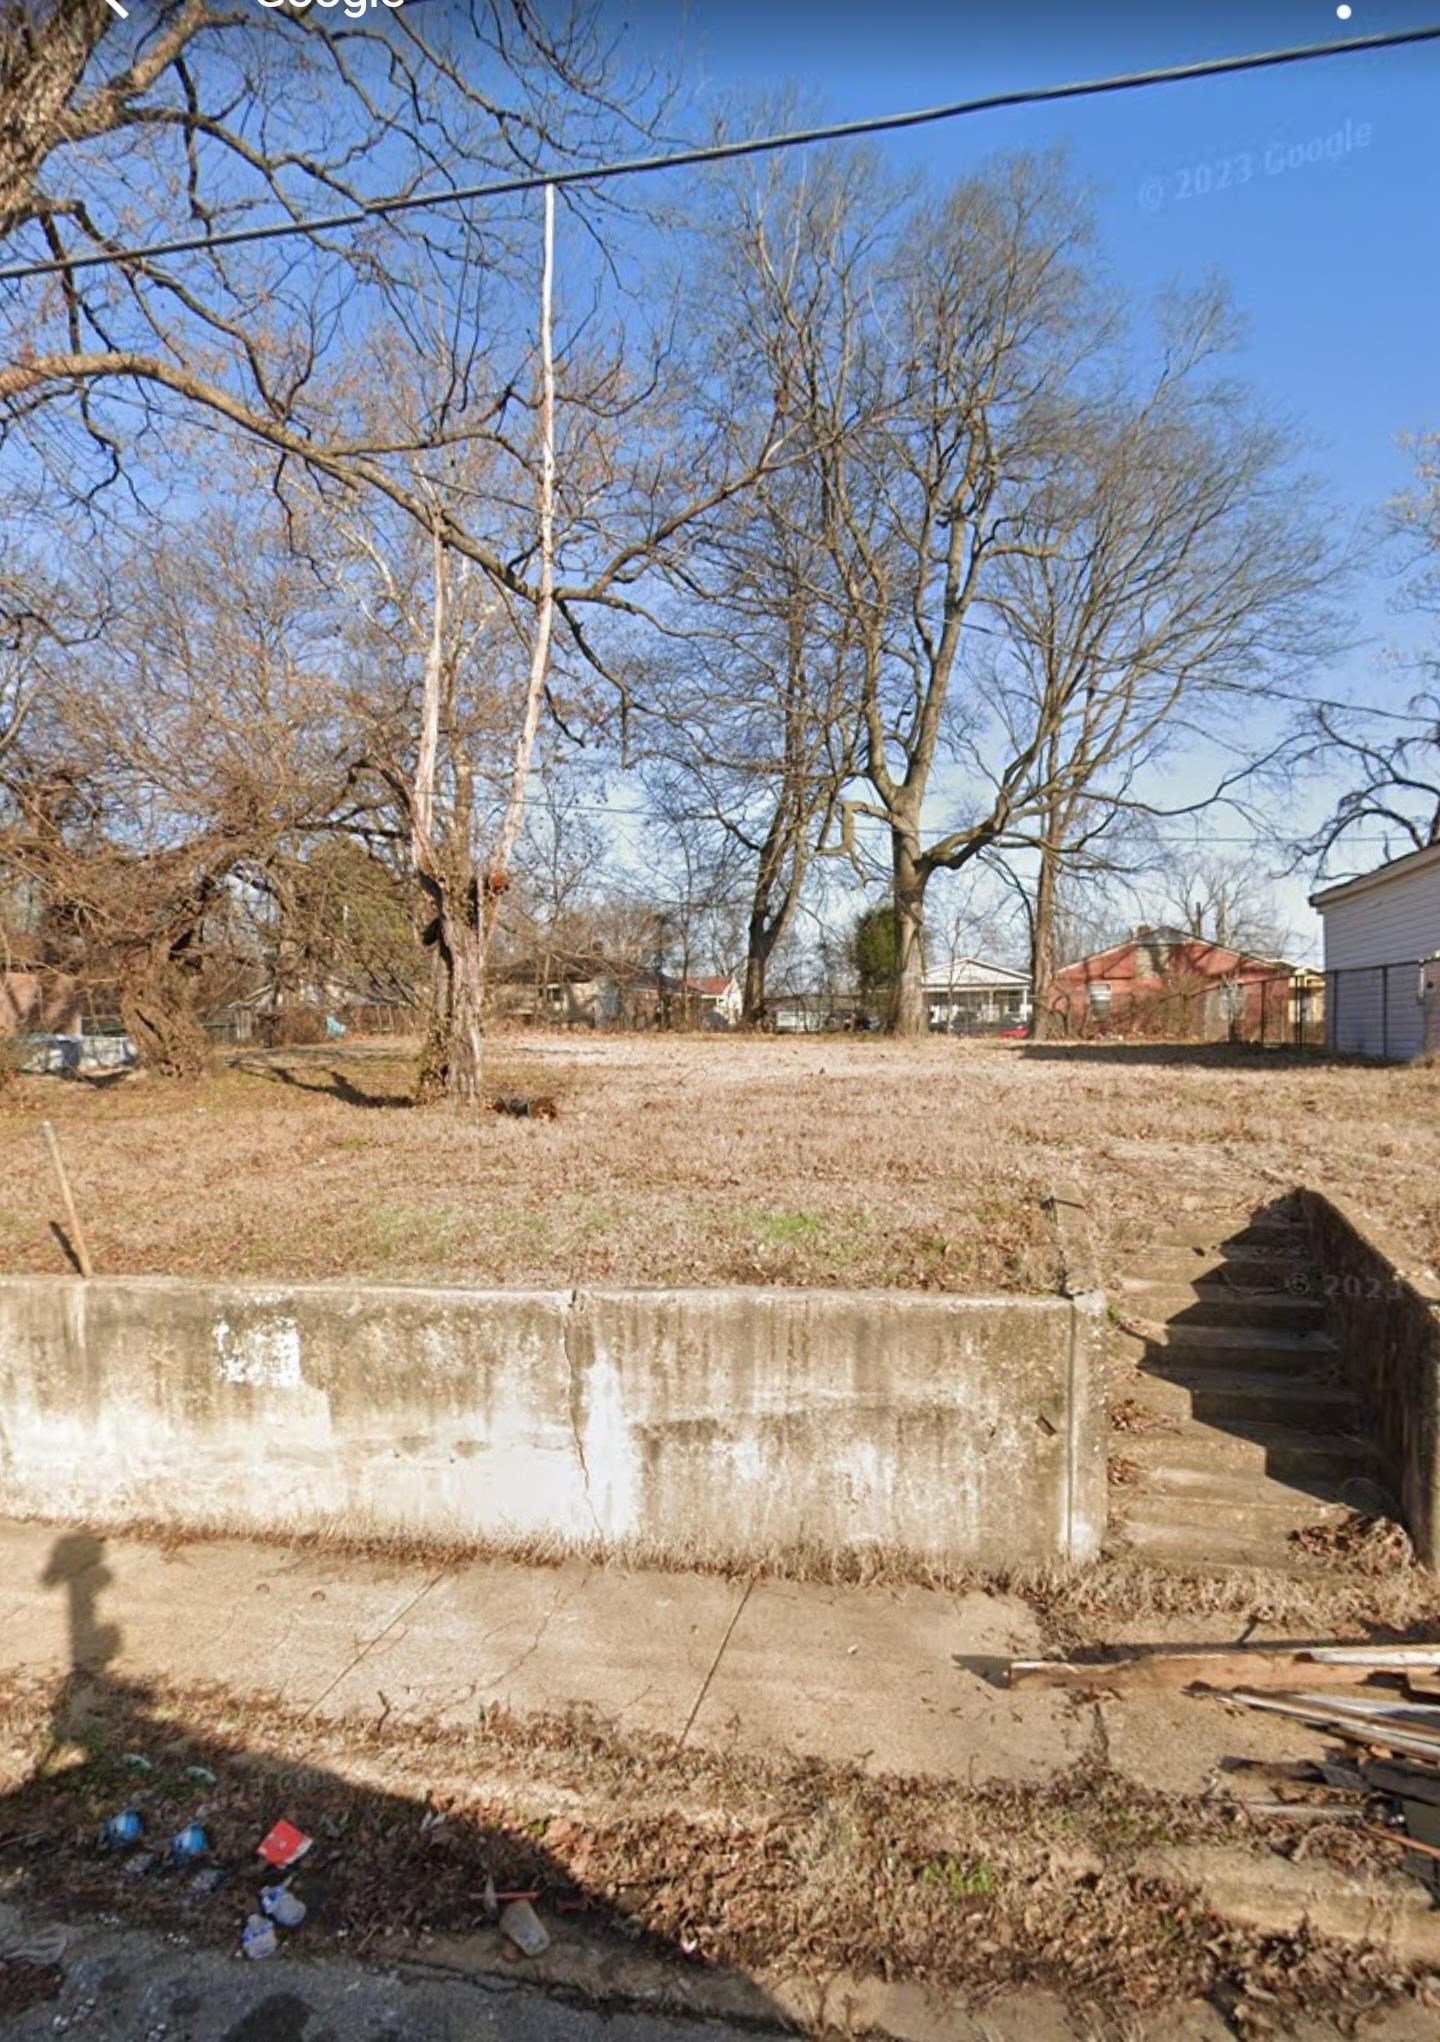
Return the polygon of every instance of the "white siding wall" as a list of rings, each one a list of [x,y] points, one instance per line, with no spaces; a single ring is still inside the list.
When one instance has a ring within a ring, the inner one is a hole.
[[[1327,993],[1331,1046],[1340,1051],[1405,1058],[1417,1056],[1423,1047],[1423,1005],[1417,995],[1419,960],[1440,951],[1440,865],[1433,864],[1365,889],[1322,910],[1325,936],[1325,962],[1328,978]],[[1385,975],[1377,968],[1384,965],[1394,967]]]

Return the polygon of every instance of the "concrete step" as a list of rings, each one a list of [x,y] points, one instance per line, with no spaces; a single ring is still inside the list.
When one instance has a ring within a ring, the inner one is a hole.
[[[1148,1245],[1158,1247],[1182,1247],[1206,1251],[1218,1249],[1267,1253],[1310,1253],[1311,1237],[1305,1222],[1268,1217],[1239,1218],[1220,1215],[1187,1219],[1182,1223],[1148,1236]]]
[[[1155,1562],[1221,1570],[1242,1565],[1309,1573],[1317,1564],[1296,1553],[1287,1534],[1308,1525],[1340,1521],[1377,1472],[1356,1401],[1341,1377],[1308,1227],[1283,1212],[1189,1214],[1121,1257],[1124,1274],[1112,1295],[1111,1399],[1129,1398],[1166,1421],[1166,1430],[1110,1433],[1111,1460],[1130,1464],[1110,1489],[1115,1544]]]
[[[1110,1451],[1159,1476],[1166,1471],[1196,1476],[1250,1481],[1272,1479],[1295,1486],[1313,1483],[1338,1489],[1351,1479],[1374,1479],[1378,1465],[1374,1450],[1365,1439],[1339,1433],[1311,1432],[1279,1424],[1233,1420],[1223,1429],[1186,1420],[1172,1433],[1111,1433]]]
[[[1176,1357],[1159,1356],[1134,1375],[1125,1393],[1160,1416],[1222,1424],[1232,1418],[1295,1427],[1308,1433],[1357,1434],[1360,1430],[1358,1407],[1351,1391],[1323,1379],[1259,1370],[1196,1365]]]
[[[1139,1331],[1116,1329],[1111,1345],[1116,1356],[1148,1369],[1157,1360],[1176,1357],[1196,1366],[1233,1367],[1285,1374],[1312,1372],[1335,1362],[1337,1349],[1325,1331],[1303,1331],[1281,1327],[1257,1329],[1252,1326],[1197,1325],[1182,1321],[1150,1325],[1138,1320]]]
[[[1265,1541],[1282,1542],[1287,1532],[1311,1524],[1338,1523],[1348,1515],[1346,1506],[1334,1499],[1321,1499],[1277,1485],[1273,1492],[1248,1494],[1152,1492],[1133,1487],[1118,1486],[1111,1489],[1111,1509],[1125,1524],[1148,1523],[1190,1528],[1197,1552],[1205,1551],[1205,1540],[1211,1532],[1229,1534],[1250,1531]]]
[[[1116,1305],[1122,1316],[1137,1316],[1149,1322],[1219,1325],[1247,1325],[1317,1331],[1326,1328],[1328,1314],[1323,1299],[1300,1288],[1261,1289],[1230,1281],[1221,1273],[1184,1286],[1167,1279],[1123,1278],[1116,1289]]]
[[[1166,1512],[1190,1522],[1196,1511],[1216,1511],[1223,1518],[1237,1510],[1252,1510],[1276,1517],[1288,1524],[1313,1522],[1325,1516],[1339,1520],[1350,1507],[1334,1482],[1317,1480],[1304,1487],[1253,1469],[1236,1470],[1188,1465],[1179,1455],[1166,1459],[1141,1460],[1122,1445],[1113,1445],[1112,1458],[1131,1463],[1125,1479],[1111,1483],[1111,1507],[1123,1514],[1131,1507],[1131,1499],[1148,1500]],[[1183,1438],[1171,1444],[1184,1445]]]
[[[1255,1567],[1278,1572],[1302,1574],[1320,1572],[1317,1563],[1297,1554],[1285,1534],[1290,1527],[1253,1521],[1224,1524],[1208,1518],[1196,1524],[1176,1517],[1168,1506],[1155,1514],[1140,1509],[1130,1516],[1112,1521],[1111,1544],[1117,1549],[1157,1563],[1204,1570],[1227,1570],[1239,1567]]]
[[[1217,1270],[1227,1270],[1239,1282],[1266,1282],[1281,1292],[1288,1278],[1316,1268],[1308,1246],[1297,1245],[1293,1251],[1282,1248],[1224,1248],[1203,1242],[1160,1242],[1133,1256],[1126,1256],[1122,1266],[1126,1276],[1148,1276],[1172,1282],[1193,1282],[1197,1276],[1208,1276]]]

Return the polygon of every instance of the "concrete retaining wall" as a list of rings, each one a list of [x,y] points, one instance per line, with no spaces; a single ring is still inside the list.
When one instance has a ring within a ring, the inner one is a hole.
[[[1038,1299],[780,1290],[519,1292],[343,1284],[261,1285],[170,1280],[0,1278],[0,1513],[114,1524],[136,1519],[247,1531],[422,1536],[456,1544],[550,1537],[736,1558],[796,1547],[898,1547],[940,1560],[997,1564],[1088,1557],[1104,1530],[1104,1416],[1095,1357],[1101,1323],[1093,1295]]]
[[[1312,1231],[1324,1293],[1332,1313],[1347,1378],[1361,1401],[1368,1433],[1381,1455],[1380,1482],[1396,1502],[1422,1563],[1440,1567],[1440,1277],[1419,1263],[1403,1243],[1360,1213],[1325,1194],[1305,1188],[1299,1195]]]

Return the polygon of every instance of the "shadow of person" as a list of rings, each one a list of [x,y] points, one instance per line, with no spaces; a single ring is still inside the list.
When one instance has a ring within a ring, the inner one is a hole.
[[[106,1541],[86,1531],[63,1535],[53,1546],[40,1581],[43,1587],[63,1587],[67,1598],[69,1672],[97,1675],[118,1656],[123,1637],[117,1624],[98,1620],[98,1602],[103,1591],[114,1583],[114,1576],[105,1564]]]
[[[311,1841],[292,1873],[308,1917],[282,1939],[281,1954],[355,1960],[354,2017],[346,2036],[451,2042],[474,2028],[395,2029],[377,2016],[383,1979],[410,1952],[442,1973],[624,2003],[677,1990],[686,2006],[708,1972],[749,2029],[774,2025],[773,2001],[745,1972],[676,1942],[657,1864],[673,1853],[673,1816],[656,1814],[617,1859],[610,1838],[613,1810],[587,1825],[567,1822],[554,1845],[513,1778],[531,1750],[531,1723],[478,1706],[473,1722],[451,1728],[318,1721],[302,1704],[269,1694],[117,1674],[125,1630],[102,1609],[102,1598],[124,1594],[123,1563],[94,1533],[68,1532],[56,1538],[40,1581],[65,1596],[69,1662],[56,1687],[15,1692],[5,1721],[12,1748],[26,1763],[0,1802],[0,1858],[5,1909],[22,1923],[154,1932],[229,1956],[273,1877],[258,1849],[283,1818]],[[297,1963],[277,1992],[269,1967],[236,1966],[224,2003],[199,2018],[186,1966],[156,1974],[154,1934],[103,1948],[115,2033],[142,2033],[169,2020],[199,2042],[286,2042],[333,2031],[317,2018],[325,1971]],[[37,1992],[70,2019],[97,1975],[80,1956],[36,1970]],[[553,1947],[532,1962],[504,1940],[494,1910],[523,1898],[543,1919]],[[140,1821],[132,1847],[106,1848],[104,1825],[123,1809]],[[193,1823],[204,1831],[203,1864],[175,1846]],[[619,1979],[643,1958],[654,1966],[631,1991]],[[378,1939],[377,1969],[362,1962]]]
[[[100,1620],[99,1603],[103,1592],[114,1584],[114,1576],[106,1562],[106,1542],[89,1532],[73,1532],[56,1539],[39,1582],[42,1586],[62,1589],[66,1598],[67,1626],[67,1666],[51,1707],[50,1754],[71,1743],[84,1743],[87,1724],[91,1721],[110,1682],[109,1668],[119,1655],[124,1639],[118,1624]]]

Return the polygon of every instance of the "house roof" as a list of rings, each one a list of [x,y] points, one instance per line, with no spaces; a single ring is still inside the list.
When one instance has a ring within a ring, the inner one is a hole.
[[[733,975],[729,973],[699,977],[690,977],[686,983],[689,990],[705,996],[721,997],[729,990],[733,982]]]
[[[1436,866],[1440,866],[1440,842],[1404,855],[1366,873],[1310,895],[1310,905],[1323,913],[1330,907],[1370,889]]]
[[[1212,955],[1224,954],[1235,958],[1244,965],[1260,965],[1287,971],[1294,969],[1287,960],[1248,951],[1237,946],[1166,926],[1140,928],[1126,938],[1099,951],[1073,960],[1057,968],[1056,977],[1121,956],[1137,948],[1158,945],[1162,947],[1192,947]]]
[[[953,967],[927,972],[924,979],[925,991],[932,993],[999,987],[1027,988],[1031,984],[1030,972],[987,962],[978,958],[969,957],[955,960]]]

